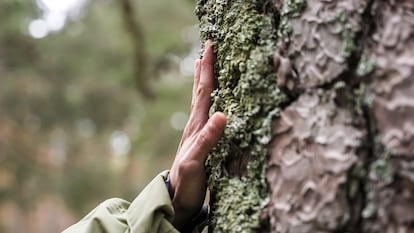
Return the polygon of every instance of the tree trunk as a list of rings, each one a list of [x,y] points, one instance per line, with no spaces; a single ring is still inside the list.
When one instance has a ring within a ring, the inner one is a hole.
[[[136,18],[136,13],[134,9],[133,4],[130,0],[120,0],[119,2],[120,6],[124,24],[127,31],[132,41],[133,46],[134,60],[134,76],[135,84],[137,89],[145,98],[150,99],[154,98],[155,96],[154,92],[151,86],[148,78],[147,67],[147,58],[145,46],[145,39],[142,27],[138,20]]]
[[[207,160],[212,209],[210,232],[281,232],[285,233],[328,232],[393,232],[414,233],[414,4],[411,0],[401,1],[388,0],[328,1],[306,0],[198,0],[196,11],[199,18],[202,40],[213,38],[216,56],[215,71],[218,86],[213,95],[212,111],[223,111],[229,118],[223,139]]]

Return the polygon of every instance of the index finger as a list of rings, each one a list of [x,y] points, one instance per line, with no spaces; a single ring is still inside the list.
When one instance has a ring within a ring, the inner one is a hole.
[[[203,57],[201,61],[201,71],[199,84],[196,92],[195,107],[195,113],[197,118],[199,117],[206,121],[208,117],[208,113],[211,102],[211,98],[210,95],[213,90],[214,86],[214,54],[211,41],[209,39],[206,43],[205,49]]]
[[[204,164],[209,152],[216,146],[223,133],[226,126],[227,121],[227,117],[223,113],[219,112],[215,112],[200,131],[197,137],[193,153],[191,153],[189,158],[195,160]]]

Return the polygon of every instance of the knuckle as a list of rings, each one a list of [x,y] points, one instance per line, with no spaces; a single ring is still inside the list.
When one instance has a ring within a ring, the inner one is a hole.
[[[198,89],[197,88],[196,97],[196,101],[198,101],[203,100],[207,98],[209,99],[210,97],[210,95],[213,90],[213,89],[208,87],[206,84],[202,83],[200,83],[200,85]]]
[[[201,145],[207,146],[210,145],[211,142],[210,137],[211,133],[211,129],[209,129],[209,127],[206,128],[200,131],[198,138],[198,143]]]
[[[178,174],[180,174],[182,176],[191,175],[197,172],[198,170],[198,164],[196,161],[190,160],[183,160],[185,161],[181,161],[178,165]]]
[[[206,92],[206,89],[203,84],[205,83],[200,83],[200,85],[197,89],[197,97],[204,96]]]
[[[210,63],[209,58],[208,60],[206,56],[203,56],[203,60],[202,58],[200,63],[201,65],[202,70],[203,69],[206,68],[209,64]]]
[[[196,120],[194,116],[195,115],[190,115],[190,117],[184,129],[184,133],[183,135],[189,136],[194,135],[197,131],[198,125]]]

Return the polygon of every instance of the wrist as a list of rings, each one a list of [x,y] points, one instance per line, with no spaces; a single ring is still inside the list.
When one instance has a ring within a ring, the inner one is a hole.
[[[174,196],[174,191],[172,190],[170,177],[170,173],[168,172],[166,177],[164,179],[165,184],[171,200],[173,200]]]
[[[173,224],[176,229],[183,233],[186,233],[193,232],[195,228],[199,229],[200,230],[196,232],[201,232],[202,229],[206,226],[208,222],[209,208],[207,204],[203,204],[201,208],[197,211],[191,214],[187,211],[183,209],[176,214]]]

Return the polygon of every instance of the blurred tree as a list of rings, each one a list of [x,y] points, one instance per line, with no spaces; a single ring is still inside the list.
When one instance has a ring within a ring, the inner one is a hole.
[[[17,202],[21,208],[27,209],[37,197],[42,188],[39,184],[39,180],[46,178],[41,170],[35,154],[31,153],[33,149],[33,144],[30,140],[26,131],[21,127],[25,121],[25,115],[27,115],[27,106],[20,105],[20,100],[25,98],[24,85],[15,84],[12,95],[10,90],[1,89],[0,102],[0,169],[3,176],[9,177],[9,180],[0,186],[0,203],[11,199]],[[22,33],[21,26],[24,22],[26,16],[35,14],[36,8],[32,1],[1,1],[0,6],[0,44],[0,78],[2,87],[8,86],[8,73],[34,64],[38,56],[35,47],[31,38]],[[13,117],[8,119],[8,115]]]
[[[129,0],[120,0],[119,2],[122,13],[124,23],[125,27],[129,34],[134,48],[134,64],[133,66],[135,71],[134,76],[135,84],[138,90],[144,97],[149,98],[154,98],[155,94],[153,89],[150,84],[149,79],[150,81],[147,66],[148,65],[146,52],[145,39],[142,28],[138,19],[137,13],[134,9],[133,3]]]
[[[74,48],[62,42],[68,40],[67,35],[58,37],[59,45],[52,49],[54,45],[53,38],[36,40],[31,37],[27,28],[30,21],[42,15],[34,0],[22,1],[0,1],[0,164],[0,204],[15,203],[21,221],[30,227],[27,222],[30,211],[37,206],[37,202],[49,194],[63,193],[63,196],[78,214],[84,214],[89,203],[103,199],[110,191],[111,184],[106,177],[106,184],[98,182],[101,178],[112,174],[107,156],[99,159],[97,169],[89,169],[92,167],[84,163],[73,163],[74,158],[78,161],[87,159],[69,155],[82,152],[79,148],[82,140],[74,140],[78,134],[79,128],[74,127],[82,118],[91,119],[93,130],[105,131],[109,128],[122,123],[130,110],[125,106],[129,98],[123,98],[118,92],[126,93],[109,87],[108,85],[87,86],[81,81],[83,76],[74,77],[81,65],[72,57],[58,57],[70,48],[79,52],[82,47]],[[70,172],[61,173],[62,165],[70,171],[86,175],[81,179]],[[96,191],[97,195],[78,198],[88,191]],[[79,83],[75,88],[69,84],[75,80]],[[116,106],[112,108],[105,107],[108,102]],[[90,72],[84,76],[91,76]],[[106,140],[102,143],[106,145]]]
[[[34,20],[45,20],[45,12],[38,9],[37,1],[28,0],[0,1],[0,209],[1,216],[11,204],[19,214],[8,214],[14,221],[0,217],[1,232],[35,232],[37,228],[33,228],[33,214],[43,199],[52,197],[67,205],[78,219],[99,202],[110,197],[133,198],[142,186],[155,174],[168,166],[179,140],[180,131],[171,127],[170,118],[174,112],[187,112],[191,91],[191,79],[182,78],[178,65],[183,56],[187,55],[189,48],[188,42],[183,42],[180,32],[195,23],[191,4],[185,1],[166,2],[162,0],[145,1],[134,13],[147,23],[142,28],[144,36],[150,42],[145,45],[147,77],[151,76],[157,61],[170,57],[176,58],[161,72],[153,91],[157,93],[157,101],[145,101],[137,95],[132,80],[135,61],[131,56],[135,43],[131,43],[131,34],[126,30],[124,18],[118,1],[89,1],[81,13],[69,17],[61,31],[50,31],[46,37],[36,40],[27,28]],[[122,156],[114,156],[113,132],[121,132],[127,136],[131,143],[129,152]],[[57,215],[50,224],[52,230],[62,226]]]
[[[36,15],[37,9],[33,1],[27,0],[12,0],[10,1],[4,1],[0,2],[0,63],[3,67],[16,68],[22,67],[34,64],[37,58],[37,52],[30,37],[24,34],[21,27],[26,21],[28,16]]]

